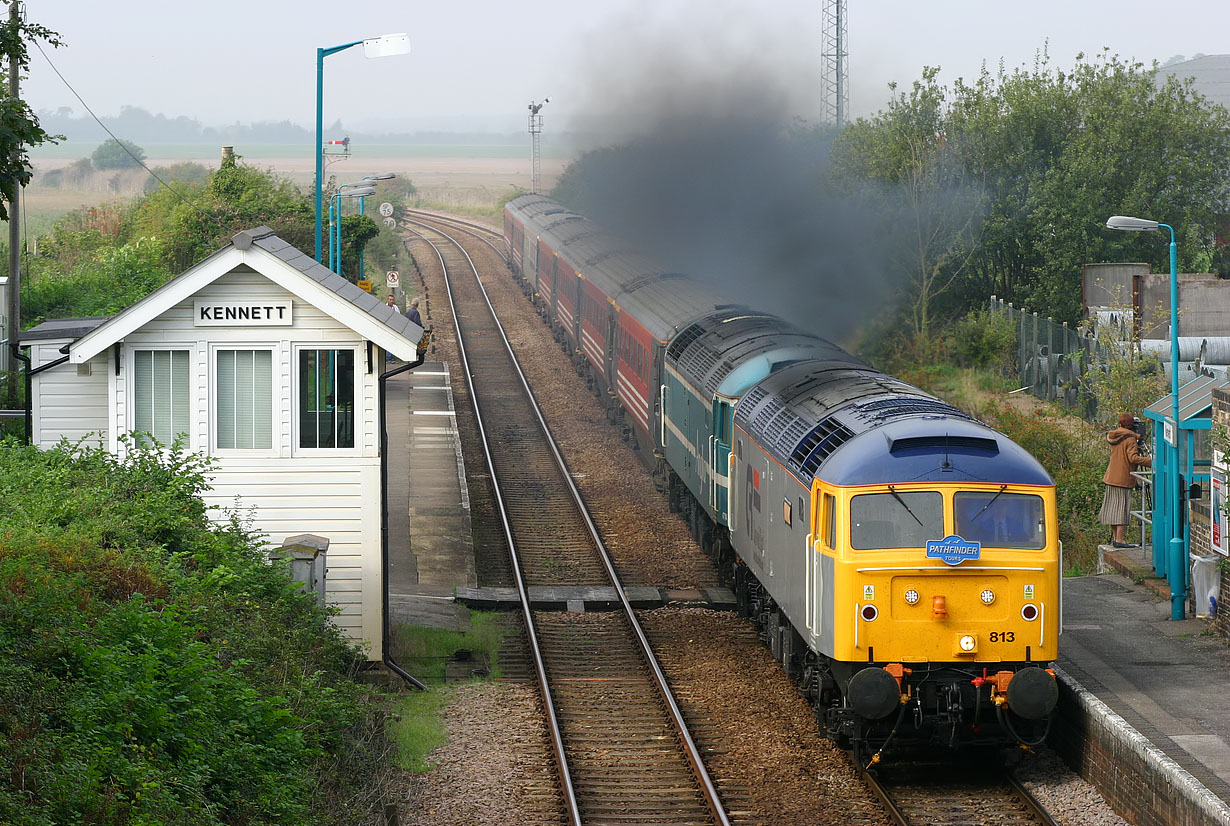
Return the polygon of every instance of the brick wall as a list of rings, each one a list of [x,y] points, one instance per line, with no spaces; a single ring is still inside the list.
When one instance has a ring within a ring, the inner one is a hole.
[[[1057,667],[1060,690],[1060,700],[1048,743],[1075,770],[1096,787],[1111,806],[1133,826],[1203,826],[1207,824],[1230,824],[1230,807],[1211,793],[1116,714]]]

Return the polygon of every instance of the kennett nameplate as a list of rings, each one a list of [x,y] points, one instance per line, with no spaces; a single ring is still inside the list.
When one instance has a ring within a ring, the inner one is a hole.
[[[194,326],[289,326],[292,322],[292,301],[261,302],[243,302],[194,301]]]

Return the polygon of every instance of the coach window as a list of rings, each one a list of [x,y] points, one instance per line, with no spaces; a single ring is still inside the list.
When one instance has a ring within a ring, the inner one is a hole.
[[[783,520],[786,526],[792,527],[792,504],[787,498],[783,503]]]

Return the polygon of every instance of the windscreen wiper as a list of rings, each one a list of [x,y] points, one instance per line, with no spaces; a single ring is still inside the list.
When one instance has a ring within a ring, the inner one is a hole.
[[[1007,486],[1006,484],[1001,486],[998,492],[984,505],[982,509],[969,520],[971,522],[975,520],[980,516],[1005,492]]]
[[[889,484],[888,489],[890,493],[915,520],[921,527],[924,527],[922,522],[917,516],[909,507],[901,496],[896,491],[894,486],[890,485]]]

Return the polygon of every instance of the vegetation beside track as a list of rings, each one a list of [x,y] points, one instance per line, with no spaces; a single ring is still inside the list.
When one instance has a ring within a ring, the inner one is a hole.
[[[20,826],[60,824],[336,824],[361,822],[379,798],[388,746],[384,732],[386,699],[353,679],[366,658],[328,623],[328,613],[299,591],[282,567],[268,564],[255,539],[238,520],[215,526],[199,496],[210,470],[205,460],[177,449],[131,450],[127,459],[68,445],[45,451],[4,442],[0,444],[0,498],[10,506],[0,513],[0,822]]]

